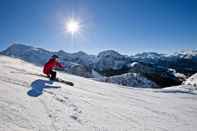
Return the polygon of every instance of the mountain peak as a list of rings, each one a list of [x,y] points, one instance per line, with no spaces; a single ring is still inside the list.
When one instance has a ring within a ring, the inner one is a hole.
[[[71,54],[76,55],[89,55],[87,54],[86,53],[82,51],[79,51]]]
[[[14,56],[18,54],[20,54],[25,50],[32,48],[32,47],[26,45],[15,43],[13,43],[13,44],[9,46],[6,50],[2,51],[3,54],[8,55]]]
[[[124,56],[119,53],[113,50],[105,50],[101,52],[98,54],[98,57],[102,57],[115,56],[117,57]]]
[[[133,56],[130,57],[145,59],[158,59],[164,56],[164,54],[162,54],[154,52],[142,52],[144,53],[139,53]]]
[[[14,43],[10,45],[7,49],[14,48],[32,48],[34,47],[30,46],[18,43]]]
[[[184,54],[197,55],[197,50],[191,49],[183,49],[179,52],[177,53]]]

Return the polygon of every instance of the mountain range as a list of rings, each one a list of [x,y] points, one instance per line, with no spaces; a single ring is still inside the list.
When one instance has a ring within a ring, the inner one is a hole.
[[[96,80],[115,83],[122,84],[122,85],[140,87],[142,86],[141,82],[137,82],[137,84],[134,84],[134,77],[138,80],[144,81],[144,79],[150,83],[148,87],[164,87],[181,84],[186,78],[197,72],[197,50],[183,50],[179,52],[173,53],[170,55],[151,52],[137,53],[139,54],[129,56],[127,55],[123,55],[113,50],[106,50],[101,52],[97,55],[90,55],[86,53],[81,51],[74,53],[68,53],[62,50],[55,52],[50,51],[40,48],[38,48],[21,44],[13,44],[6,49],[2,51],[1,54],[21,59],[32,63],[41,66],[46,63],[49,58],[54,54],[58,55],[61,61],[65,66],[64,71],[73,74],[85,77],[92,78]]]

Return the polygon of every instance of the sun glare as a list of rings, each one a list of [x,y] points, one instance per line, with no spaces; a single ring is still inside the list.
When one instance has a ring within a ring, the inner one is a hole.
[[[69,20],[66,24],[66,31],[72,34],[72,35],[79,32],[80,30],[80,23],[77,21],[73,19]]]

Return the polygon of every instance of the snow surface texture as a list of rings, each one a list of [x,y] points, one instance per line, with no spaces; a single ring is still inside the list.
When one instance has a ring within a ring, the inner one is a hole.
[[[18,59],[0,56],[0,67],[1,71],[0,76],[0,131],[197,131],[197,92],[192,90],[188,90],[185,88],[171,88],[155,90],[151,89],[135,88],[129,89],[125,87],[112,84],[99,82],[84,78],[67,74],[58,73],[58,76],[66,80],[74,82],[75,86],[73,87],[59,83],[51,83],[45,78],[40,77],[32,74],[41,73],[41,68]],[[191,86],[184,85],[184,87],[189,87]]]

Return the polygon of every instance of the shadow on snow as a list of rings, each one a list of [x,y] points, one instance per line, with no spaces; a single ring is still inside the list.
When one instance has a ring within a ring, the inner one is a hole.
[[[42,95],[44,88],[58,88],[60,87],[56,86],[51,85],[53,84],[53,81],[38,79],[34,81],[31,83],[31,88],[27,93],[28,95],[33,97],[37,97],[41,95]]]

